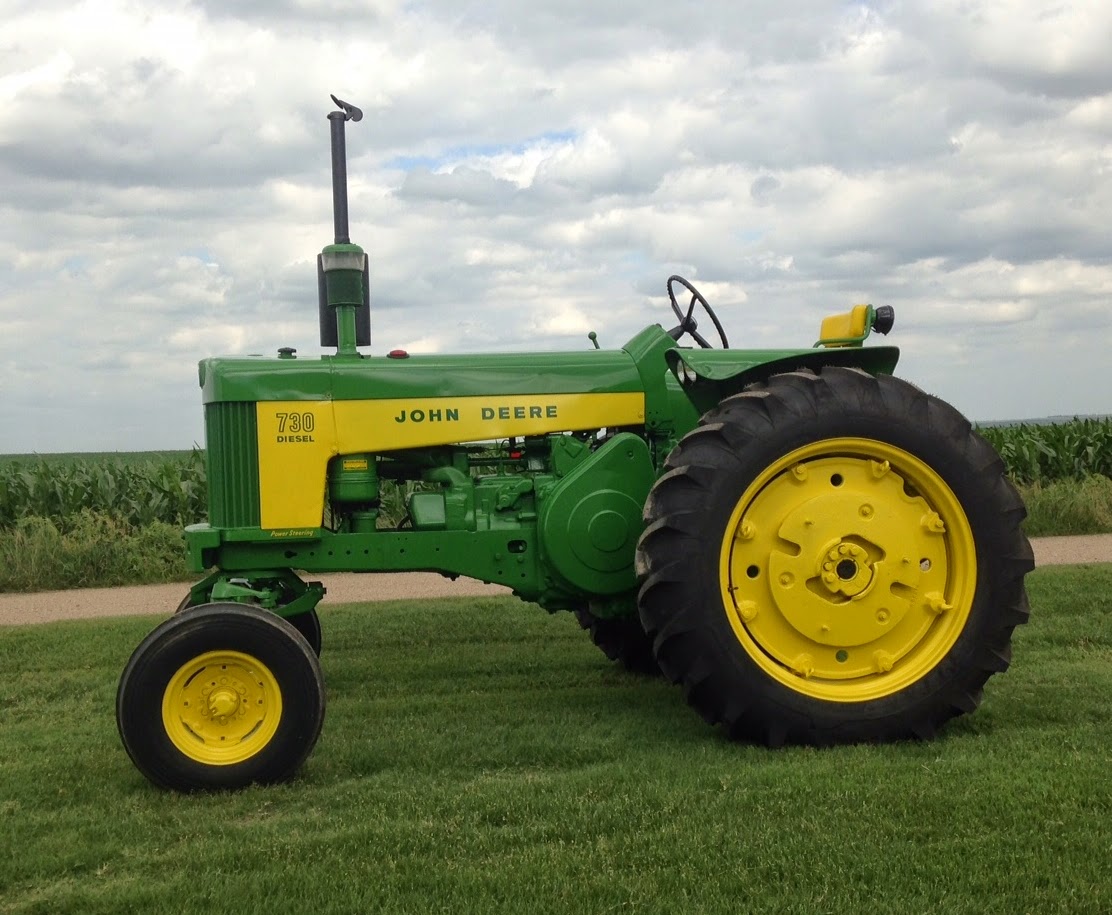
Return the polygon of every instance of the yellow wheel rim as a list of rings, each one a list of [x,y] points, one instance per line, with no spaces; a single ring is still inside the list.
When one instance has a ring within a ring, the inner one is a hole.
[[[799,448],[770,465],[745,491],[731,515],[722,549],[720,571],[724,604],[733,631],[746,652],[772,678],[796,692],[826,701],[860,702],[892,695],[926,676],[948,654],[968,620],[976,585],[976,553],[971,528],[958,500],[940,475],[912,454],[881,441],[837,437]]]
[[[270,742],[277,730],[282,714],[282,696],[277,680],[266,666],[249,655],[233,651],[212,651],[198,656],[180,667],[170,680],[164,693],[162,705],[163,722],[167,735],[176,748],[192,760],[207,765],[230,765],[242,762],[257,754]]]

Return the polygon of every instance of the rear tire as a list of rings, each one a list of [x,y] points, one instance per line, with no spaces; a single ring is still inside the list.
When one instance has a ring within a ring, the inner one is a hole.
[[[1022,577],[1034,566],[1030,545],[1019,527],[1026,512],[996,453],[952,407],[900,380],[852,369],[832,367],[780,375],[720,403],[674,449],[645,506],[646,528],[638,544],[639,611],[663,673],[683,686],[688,700],[710,723],[722,723],[730,737],[777,745],[787,742],[817,744],[933,736],[944,721],[978,706],[987,677],[1009,667],[1011,631],[1029,615]]]
[[[634,616],[608,619],[597,617],[588,610],[577,610],[575,614],[580,626],[589,632],[592,642],[612,661],[618,662],[627,670],[634,674],[660,676],[660,669],[653,654],[652,640],[645,632],[638,617]]]
[[[324,716],[324,686],[318,659],[304,638],[290,624],[268,611],[231,602],[208,604],[184,610],[162,623],[137,647],[122,674],[117,695],[117,722],[123,745],[139,770],[156,785],[179,791],[240,788],[252,783],[275,783],[291,778],[311,751],[319,735]]]

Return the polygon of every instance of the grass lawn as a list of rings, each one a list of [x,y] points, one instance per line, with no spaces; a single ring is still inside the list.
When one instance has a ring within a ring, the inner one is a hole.
[[[726,742],[687,707],[678,688],[625,674],[605,660],[567,614],[551,617],[511,599],[327,608],[322,612],[329,705],[321,741],[299,778],[287,786],[189,798],[155,790],[133,769],[116,736],[113,707],[117,677],[129,654],[154,621],[143,618],[0,628],[0,913],[194,912],[587,913],[1112,913],[1112,566],[1040,570],[1029,577],[1033,621],[1016,634],[1014,668],[990,682],[984,706],[932,743],[770,751]]]

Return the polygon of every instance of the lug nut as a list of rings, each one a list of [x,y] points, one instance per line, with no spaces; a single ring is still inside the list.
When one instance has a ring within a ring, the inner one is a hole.
[[[945,533],[945,524],[941,517],[934,511],[930,511],[921,518],[920,523],[923,528],[932,533]]]
[[[758,608],[756,602],[751,600],[746,600],[737,603],[737,611],[742,620],[746,622],[752,621],[758,615]]]
[[[804,653],[798,656],[792,661],[791,666],[794,673],[806,679],[812,676],[814,672],[814,660],[810,654]]]
[[[892,655],[887,652],[878,649],[873,656],[873,660],[876,671],[880,673],[886,673],[892,670],[894,663],[894,659]]]

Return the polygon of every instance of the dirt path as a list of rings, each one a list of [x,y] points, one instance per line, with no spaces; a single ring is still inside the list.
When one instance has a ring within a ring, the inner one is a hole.
[[[185,595],[186,584],[172,584],[0,595],[0,625],[50,622],[55,620],[146,614],[168,615]],[[346,574],[320,575],[328,590],[324,606],[355,602],[450,597],[495,596],[509,593],[508,589],[463,578],[452,581],[436,573],[376,574]],[[1032,541],[1037,565],[1095,563],[1112,562],[1112,538],[1112,534],[1036,539]]]

